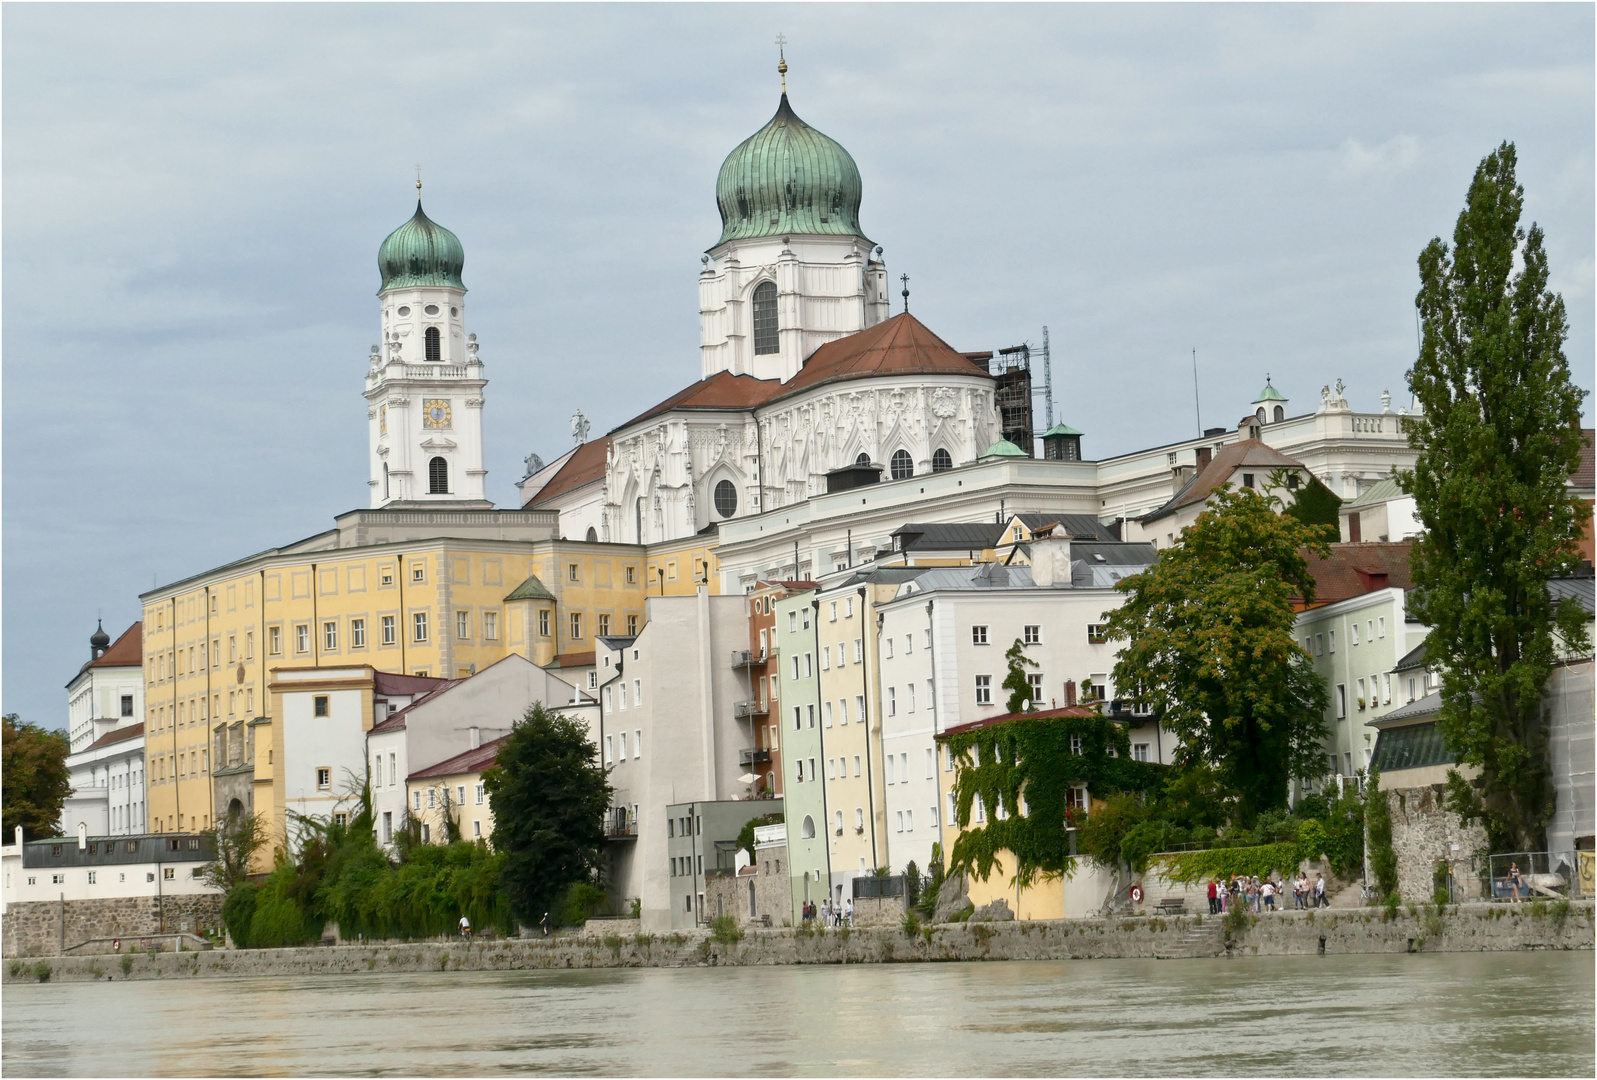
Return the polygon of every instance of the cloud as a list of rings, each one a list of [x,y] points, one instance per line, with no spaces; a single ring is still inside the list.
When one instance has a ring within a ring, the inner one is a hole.
[[[1408,170],[1420,160],[1419,141],[1412,135],[1400,135],[1374,146],[1368,146],[1351,136],[1342,143],[1339,153],[1339,169],[1345,175],[1359,177],[1396,174]]]

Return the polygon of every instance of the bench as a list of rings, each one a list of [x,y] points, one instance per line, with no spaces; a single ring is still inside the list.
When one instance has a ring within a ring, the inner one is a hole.
[[[1186,902],[1184,898],[1168,897],[1159,902],[1157,909],[1160,914],[1182,914],[1185,910]]]

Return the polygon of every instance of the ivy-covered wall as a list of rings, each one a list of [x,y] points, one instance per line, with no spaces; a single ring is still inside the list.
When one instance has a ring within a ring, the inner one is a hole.
[[[1117,792],[1154,790],[1160,785],[1167,766],[1130,760],[1129,736],[1123,725],[1097,714],[1077,716],[1028,716],[941,737],[956,756],[955,796],[957,825],[963,830],[950,852],[950,869],[985,880],[995,871],[1014,874],[1019,885],[1028,888],[1035,880],[1063,875],[1073,869],[1067,822],[1067,792],[1076,785],[1085,785],[1090,799]],[[972,828],[972,809],[978,795],[985,810],[985,821]],[[1017,865],[1002,866],[999,852],[1009,851]]]

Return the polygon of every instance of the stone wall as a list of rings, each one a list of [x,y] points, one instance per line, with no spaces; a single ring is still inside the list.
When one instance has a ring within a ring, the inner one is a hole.
[[[1220,919],[1198,916],[936,924],[912,936],[888,927],[847,931],[748,930],[737,943],[716,943],[703,931],[656,934],[561,935],[548,939],[457,942],[373,943],[333,947],[142,954],[108,962],[106,957],[64,957],[48,961],[51,981],[492,970],[718,966],[1128,958],[1245,958],[1289,955],[1552,950],[1592,950],[1594,911],[1591,902],[1520,904],[1474,904],[1440,909],[1420,905],[1389,916],[1380,910],[1298,912],[1250,917],[1232,933]],[[18,961],[4,966],[5,983],[36,981],[35,965]]]
[[[1399,891],[1403,899],[1414,902],[1426,902],[1432,899],[1437,861],[1445,859],[1452,862],[1457,901],[1480,898],[1482,881],[1472,867],[1472,860],[1479,861],[1490,851],[1484,827],[1478,823],[1465,826],[1456,814],[1445,809],[1443,784],[1416,788],[1396,788],[1383,792],[1391,814],[1393,846],[1397,859]]]
[[[23,902],[9,905],[1,920],[4,956],[53,956],[93,938],[121,938],[126,943],[143,935],[183,932],[202,934],[208,929],[220,929],[223,895],[215,894],[60,901]]]

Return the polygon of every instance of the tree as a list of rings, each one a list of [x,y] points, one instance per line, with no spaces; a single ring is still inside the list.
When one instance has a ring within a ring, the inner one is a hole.
[[[503,875],[514,914],[526,924],[538,922],[547,911],[556,918],[572,885],[590,880],[598,865],[604,842],[603,816],[613,792],[582,722],[544,709],[542,703],[530,707],[500,748],[495,765],[483,774],[495,820],[492,846],[506,857]]]
[[[1421,285],[1416,301],[1424,331],[1420,354],[1408,378],[1421,412],[1405,421],[1417,463],[1399,482],[1414,496],[1425,531],[1412,551],[1413,615],[1430,625],[1426,659],[1445,671],[1438,727],[1459,762],[1481,768],[1475,787],[1453,782],[1467,814],[1483,817],[1494,843],[1520,850],[1539,849],[1555,804],[1540,697],[1561,641],[1573,651],[1586,648],[1586,613],[1575,604],[1555,604],[1547,582],[1577,566],[1575,547],[1588,511],[1565,485],[1579,464],[1581,390],[1572,385],[1562,345],[1568,333],[1563,301],[1547,289],[1548,264],[1542,231],[1533,223],[1528,234],[1519,227],[1524,191],[1515,179],[1516,149],[1507,141],[1479,163],[1449,246],[1435,237],[1419,257]]]
[[[22,827],[25,840],[60,835],[59,822],[64,801],[72,790],[65,760],[69,752],[69,744],[64,732],[44,730],[33,724],[22,722],[17,713],[3,716],[3,767],[0,771],[3,832],[9,840],[18,826]]]
[[[1128,598],[1122,607],[1105,615],[1109,636],[1126,641],[1113,675],[1122,695],[1163,714],[1163,722],[1180,736],[1177,764],[1209,763],[1222,786],[1238,793],[1241,818],[1248,825],[1260,811],[1285,805],[1289,779],[1306,779],[1320,773],[1327,689],[1294,639],[1294,595],[1313,601],[1314,585],[1305,557],[1308,551],[1326,554],[1319,527],[1278,512],[1280,501],[1248,489],[1221,488],[1212,503],[1150,569],[1116,584]]]
[[[269,833],[268,824],[262,815],[233,810],[212,830],[217,858],[203,867],[202,876],[207,883],[225,892],[230,892],[248,879],[256,853],[266,844]]]
[[[1001,685],[1010,692],[1007,702],[1008,712],[1021,712],[1031,708],[1033,701],[1033,688],[1026,675],[1026,667],[1034,668],[1039,666],[1024,654],[1024,644],[1018,637],[1005,655],[1008,666],[1007,674]]]

